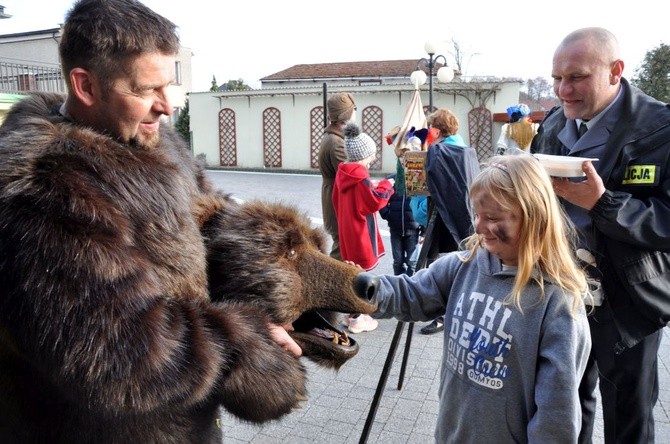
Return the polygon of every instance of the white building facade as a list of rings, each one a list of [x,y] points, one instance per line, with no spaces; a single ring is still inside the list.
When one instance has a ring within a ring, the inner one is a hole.
[[[385,136],[395,127],[401,124],[414,89],[407,76],[405,80],[372,85],[368,82],[361,84],[354,81],[327,84],[327,91],[323,85],[313,81],[294,82],[279,86],[266,85],[261,90],[190,93],[189,98],[191,144],[194,155],[204,158],[209,168],[233,168],[259,170],[279,170],[309,172],[318,172],[317,157],[324,126],[325,97],[337,92],[350,92],[354,97],[357,105],[356,120],[360,127],[377,142],[377,158],[371,166],[371,173],[393,173],[396,168],[396,157],[392,146],[386,143]],[[457,77],[453,83],[433,86],[433,107],[447,108],[456,114],[460,123],[459,133],[469,145],[474,147],[482,160],[493,154],[495,141],[499,135],[500,125],[493,122],[493,113],[504,113],[508,105],[518,102],[520,82],[464,83]],[[428,109],[429,96],[427,84],[420,88],[424,110]]]

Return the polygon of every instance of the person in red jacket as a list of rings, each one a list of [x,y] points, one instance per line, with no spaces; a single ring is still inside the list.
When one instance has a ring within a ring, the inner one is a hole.
[[[338,230],[342,260],[354,263],[367,271],[373,269],[378,263],[380,257],[384,255],[384,247],[378,227],[376,213],[387,204],[394,191],[392,180],[384,179],[376,183],[371,180],[368,169],[376,154],[376,143],[353,122],[349,122],[344,129],[344,148],[348,160],[339,164],[335,179],[332,198],[338,224]],[[378,322],[367,315],[356,314],[343,321],[351,333],[375,330]]]

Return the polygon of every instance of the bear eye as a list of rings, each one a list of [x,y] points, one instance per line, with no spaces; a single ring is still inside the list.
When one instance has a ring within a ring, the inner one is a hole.
[[[293,249],[288,252],[287,257],[290,259],[295,259],[297,256],[297,252]]]

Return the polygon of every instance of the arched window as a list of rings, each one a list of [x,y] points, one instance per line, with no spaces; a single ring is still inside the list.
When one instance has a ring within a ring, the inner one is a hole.
[[[237,166],[237,143],[236,124],[235,113],[232,109],[226,108],[219,111],[219,120],[220,166]]]
[[[320,145],[324,132],[324,106],[316,106],[310,112],[310,167],[317,169],[318,167],[318,158]]]
[[[382,170],[382,164],[383,118],[383,112],[381,108],[377,106],[368,106],[362,110],[362,123],[361,127],[362,131],[372,138],[376,145],[376,155],[374,160],[370,166],[370,170]]]
[[[485,106],[481,106],[468,111],[469,142],[470,146],[475,149],[479,160],[490,158],[494,153],[492,130],[492,113]]]
[[[281,113],[277,108],[271,107],[263,110],[263,157],[264,167],[269,168],[282,168],[281,132]]]

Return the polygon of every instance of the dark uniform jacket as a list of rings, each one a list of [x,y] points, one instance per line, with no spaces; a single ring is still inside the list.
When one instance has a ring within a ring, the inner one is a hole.
[[[606,295],[606,303],[610,308],[621,337],[614,349],[618,352],[633,346],[646,336],[665,326],[670,319],[670,106],[647,96],[623,79],[623,112],[619,120],[606,128],[610,133],[597,168],[607,190],[589,213],[592,220],[593,236],[595,240],[597,265],[602,274],[602,282]],[[566,119],[560,107],[555,107],[544,119],[531,146],[531,153],[565,154],[568,150],[559,140],[558,135],[566,126]]]

